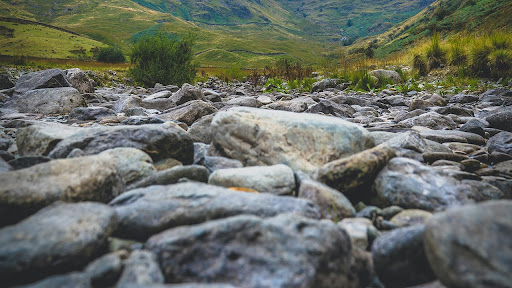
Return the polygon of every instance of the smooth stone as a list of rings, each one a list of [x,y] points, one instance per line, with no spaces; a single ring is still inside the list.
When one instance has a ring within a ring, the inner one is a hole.
[[[30,167],[39,164],[48,162],[54,159],[44,156],[24,156],[17,158],[7,162],[12,168],[14,170],[18,170]]]
[[[241,187],[251,189],[260,192],[270,193],[276,195],[293,195],[295,190],[295,178],[293,170],[289,167],[283,164],[278,164],[271,166],[256,166],[240,168],[221,169],[213,172],[210,176],[208,182],[210,184],[229,188],[230,187]]]
[[[512,156],[512,133],[510,132],[500,132],[489,139],[486,145],[487,148],[489,153],[497,152],[507,154]]]
[[[157,117],[137,116],[132,116],[130,117],[125,119],[120,122],[120,125],[136,125],[155,124],[162,124],[166,121]]]
[[[368,72],[369,75],[374,76],[380,79],[384,79],[389,80],[396,84],[402,82],[402,80],[399,73],[395,71],[391,70],[379,69],[375,70]]]
[[[485,145],[486,141],[482,136],[473,133],[469,133],[461,131],[453,130],[436,130],[424,129],[422,128],[417,130],[423,138],[431,140],[442,143],[447,142],[459,142],[463,143],[466,142],[471,144],[480,145]],[[466,139],[464,140],[460,141],[460,139]],[[412,128],[415,129],[415,127]]]
[[[306,113],[298,113],[242,107],[238,107],[217,113],[212,122],[213,144],[217,150],[230,158],[239,160],[246,166],[269,165],[284,163],[295,170],[301,170],[310,174],[323,164],[364,150],[373,147],[373,139],[368,131],[361,127],[338,118]]]
[[[505,161],[495,164],[493,167],[493,169],[497,170],[499,173],[505,176],[512,177],[512,160],[507,160],[509,161]]]
[[[67,274],[51,276],[44,279],[27,285],[15,286],[17,288],[66,288],[70,287],[77,288],[91,288],[90,278],[86,274],[77,272]]]
[[[433,214],[427,211],[416,209],[406,209],[393,216],[390,220],[391,223],[397,226],[402,227],[424,224],[431,218]]]
[[[158,264],[156,255],[149,251],[141,250],[133,251],[125,262],[125,266],[116,287],[121,288],[129,288],[133,284],[143,285],[157,283],[164,283],[164,277]]]
[[[0,173],[2,173],[10,171],[14,168],[12,167],[2,158],[0,158]]]
[[[369,238],[369,234],[370,234],[369,230],[373,230],[373,233],[378,234],[378,230],[373,226],[372,221],[366,218],[345,218],[338,222],[337,221],[337,225],[344,229],[348,234],[350,238],[353,247],[358,247],[361,249],[366,250],[372,243]]]
[[[128,147],[140,149],[148,154],[155,161],[167,158],[174,158],[186,164],[191,164],[193,160],[193,143],[189,136],[182,129],[174,127],[170,122],[163,124],[151,124],[136,126],[94,127],[81,130],[59,142],[48,155],[53,158],[65,158],[75,148],[79,148],[85,152],[85,155],[97,154],[106,150],[119,147]]]
[[[30,73],[23,75],[18,79],[14,88],[14,93],[19,95],[25,93],[30,90],[49,88],[70,87],[71,85],[66,76],[64,71],[60,69],[50,69]]]
[[[198,100],[206,101],[206,99],[201,89],[189,84],[186,83],[182,85],[182,86],[178,91],[168,98],[171,100],[178,106],[191,101]]]
[[[212,173],[217,170],[223,169],[236,168],[244,168],[243,164],[239,161],[234,159],[230,159],[225,157],[213,156],[206,156],[203,161],[203,165]]]
[[[109,149],[99,154],[100,157],[109,157],[116,167],[118,175],[121,177],[125,185],[129,185],[142,179],[154,175],[156,171],[151,158],[148,154],[138,149],[132,148],[118,147],[120,148]]]
[[[231,105],[239,106],[252,107],[259,107],[263,104],[253,97],[249,96],[244,96],[242,97],[238,97],[231,99],[226,102],[226,104]]]
[[[112,110],[104,107],[77,107],[72,110],[69,114],[69,118],[71,119],[75,119],[83,121],[96,120],[100,120],[106,117],[114,117],[118,115]]]
[[[128,111],[131,109],[141,108],[142,102],[141,98],[137,96],[133,96],[129,95],[131,96],[124,96],[115,102],[113,108],[112,106],[112,110],[117,113],[123,113]]]
[[[13,96],[7,101],[3,107],[14,109],[22,113],[34,113],[47,115],[56,114],[68,114],[75,108],[85,106],[85,101],[81,94],[75,88],[69,87],[65,87],[61,88],[49,88],[33,90],[30,90],[21,95]]]
[[[160,111],[165,111],[172,108],[176,107],[176,103],[171,100],[167,98],[143,98],[141,102],[140,106],[146,109],[152,109]]]
[[[289,214],[266,219],[247,215],[212,221],[202,224],[171,229],[151,237],[146,243],[146,247],[157,255],[160,265],[167,280],[178,282],[226,282],[243,287],[330,287],[337,286],[350,288],[363,286],[367,284],[358,276],[359,269],[350,266],[353,260],[350,239],[346,232],[331,221],[319,221]]]
[[[490,201],[474,205],[469,205],[449,210],[435,215],[427,223],[424,237],[425,249],[430,265],[441,282],[448,287],[509,287],[512,282],[512,250],[505,247],[512,247],[510,235],[512,228],[511,222],[512,216],[512,202],[507,200]]]
[[[399,228],[380,236],[373,242],[372,249],[372,257],[375,270],[381,282],[388,287],[407,287],[432,281],[436,279],[425,254],[423,237],[425,228],[424,224],[410,227]]]
[[[125,256],[120,253],[109,253],[99,258],[88,264],[84,271],[89,277],[91,286],[96,287],[107,287],[112,286],[116,283],[119,278],[124,267],[121,257]]]
[[[352,107],[346,104],[339,104],[335,102],[328,100],[323,100],[308,108],[305,112],[308,113],[313,113],[327,115],[331,115],[336,117],[345,118],[352,118],[354,113],[357,112]]]
[[[16,283],[24,283],[40,279],[46,276],[58,273],[63,273],[81,268],[106,248],[107,239],[115,228],[117,223],[114,210],[106,205],[97,203],[85,202],[87,203],[69,204],[59,203],[41,210],[32,216],[15,225],[5,227],[0,230],[0,277],[4,285]]]
[[[432,163],[439,160],[447,160],[456,162],[460,162],[464,160],[468,160],[470,158],[466,155],[465,155],[454,153],[434,152],[429,152],[427,153],[423,153],[422,156],[424,160],[425,163]]]
[[[428,112],[411,118],[400,121],[399,123],[404,125],[409,128],[411,128],[414,126],[421,126],[436,130],[449,129],[453,129],[457,127],[456,123],[449,117],[440,114],[435,112]]]
[[[173,227],[201,223],[209,220],[228,217],[243,214],[248,214],[263,217],[271,217],[283,213],[294,213],[312,218],[320,218],[320,214],[316,206],[311,202],[306,200],[263,193],[258,194],[234,191],[221,187],[199,183],[181,183],[167,186],[151,186],[126,192],[109,203],[115,209],[120,221],[116,235],[132,239],[145,239],[154,234]]]
[[[199,182],[207,183],[210,174],[207,168],[197,165],[190,165],[188,166],[177,166],[154,173],[143,179],[129,186],[127,190],[146,187],[153,185],[166,185],[178,183],[182,179],[186,179]]]
[[[72,68],[64,71],[67,79],[71,85],[73,87],[83,94],[86,93],[93,93],[95,90],[95,82],[86,75],[81,69],[77,68]]]
[[[487,136],[486,135],[484,128],[485,128],[489,125],[482,122],[485,122],[481,120],[476,118],[474,118],[468,121],[459,128],[460,131],[471,133],[479,135],[483,137]]]
[[[512,107],[508,106],[506,108],[495,111],[490,115],[485,118],[485,119],[489,124],[490,127],[510,132],[512,132]]]
[[[213,105],[207,102],[200,100],[195,100],[188,102],[174,108],[169,109],[164,111],[164,113],[159,115],[159,118],[166,120],[170,120],[177,121],[185,123],[190,126],[199,119],[207,115],[215,113],[218,111]]]
[[[194,142],[201,142],[206,144],[210,144],[212,142],[212,138],[211,129],[210,130],[211,123],[215,114],[211,114],[202,117],[191,125],[187,131],[188,134]]]
[[[306,111],[308,108],[308,106],[306,102],[297,100],[293,99],[295,100],[287,101],[279,101],[269,104],[262,106],[262,108],[267,109],[286,111],[292,112],[299,113]]]

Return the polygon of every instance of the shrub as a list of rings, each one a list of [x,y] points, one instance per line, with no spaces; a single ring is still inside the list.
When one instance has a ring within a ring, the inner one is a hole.
[[[107,46],[109,47],[100,48],[97,53],[97,61],[101,62],[112,63],[121,63],[126,62],[126,58],[123,52],[119,47],[115,46]]]
[[[221,69],[218,74],[217,77],[225,82],[228,82],[234,80],[242,81],[244,79],[245,75],[245,74],[240,64],[235,64],[227,68]]]
[[[510,36],[509,34],[499,33],[495,33],[490,36],[490,37],[493,49],[498,50],[503,50],[507,49],[511,47],[511,43]]]
[[[374,80],[370,74],[368,74],[367,70],[357,70],[352,76],[352,85],[353,83],[355,89],[358,90],[369,91],[375,88],[378,83]]]
[[[427,68],[427,64],[425,60],[425,58],[418,54],[415,54],[413,58],[413,68],[417,71],[419,75],[423,76],[427,74],[428,70]]]
[[[136,82],[151,87],[158,83],[165,85],[174,84],[180,86],[185,83],[192,83],[197,72],[198,64],[193,62],[192,48],[195,38],[191,35],[181,39],[171,38],[161,32],[155,35],[144,36],[133,45],[131,51],[131,62],[136,66],[129,71]]]
[[[483,77],[489,77],[490,75],[489,59],[488,58],[492,51],[491,47],[485,43],[477,43],[471,50],[471,70],[475,75]]]
[[[495,79],[499,79],[499,78],[507,76],[512,66],[512,57],[510,52],[504,49],[500,49],[492,52],[489,56],[489,65],[491,76]]]
[[[440,38],[438,33],[434,32],[432,35],[431,42],[429,46],[427,48],[426,54],[428,62],[428,68],[429,70],[437,68],[446,63],[446,53],[442,48],[440,44]]]
[[[467,64],[467,56],[460,42],[461,41],[456,41],[454,42],[453,42],[450,48],[450,63],[451,65],[462,66],[466,66]]]

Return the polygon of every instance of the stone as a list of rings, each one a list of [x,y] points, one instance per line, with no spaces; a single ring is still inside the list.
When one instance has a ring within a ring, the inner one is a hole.
[[[299,101],[294,99],[295,100],[285,101],[278,101],[264,106],[261,108],[268,109],[286,111],[299,113],[305,111],[309,108],[308,107],[307,103],[303,101]]]
[[[435,113],[436,112],[443,115],[448,115],[452,114],[453,115],[457,115],[467,117],[473,117],[474,113],[472,109],[466,108],[459,106],[450,105],[450,106],[445,107],[441,107],[437,109],[435,109]]]
[[[399,228],[382,235],[375,240],[372,246],[372,257],[375,270],[381,282],[387,287],[407,287],[432,281],[436,279],[425,254],[423,237],[425,229],[425,225],[418,225],[410,227]]]
[[[289,167],[283,164],[278,164],[271,166],[258,166],[239,168],[223,169],[217,170],[210,175],[208,182],[210,184],[229,188],[230,187],[239,187],[251,189],[260,192],[270,193],[276,195],[293,195],[295,190],[295,178],[293,170]]]
[[[117,148],[107,150],[99,154],[98,156],[111,158],[110,162],[115,165],[118,174],[125,184],[125,185],[129,185],[143,178],[153,176],[156,172],[156,171],[151,158],[148,154],[138,149],[132,148],[119,147]]]
[[[434,112],[428,112],[411,118],[400,121],[399,123],[404,125],[409,128],[416,126],[421,126],[436,130],[449,129],[453,129],[457,127],[457,125],[450,117]]]
[[[249,96],[244,96],[242,97],[238,97],[231,99],[230,100],[226,102],[226,104],[231,105],[239,106],[252,107],[259,107],[263,104],[253,97]]]
[[[201,142],[206,144],[210,144],[212,141],[212,136],[210,128],[212,120],[215,115],[216,114],[210,114],[200,118],[200,119],[194,122],[187,131],[189,135],[195,143],[196,142]]]
[[[459,130],[465,132],[472,133],[485,137],[486,135],[484,128],[487,128],[487,125],[484,124],[483,121],[473,118],[468,121],[459,128]]]
[[[119,147],[127,147],[140,149],[148,154],[155,162],[166,158],[174,158],[186,164],[191,164],[193,160],[193,143],[189,136],[181,129],[177,128],[170,123],[163,124],[150,124],[134,126],[96,127],[84,129],[61,141],[55,147],[48,155],[53,158],[65,158],[74,148],[79,148],[85,152],[85,155],[97,154],[106,150]]]
[[[152,109],[160,111],[165,111],[172,108],[176,107],[176,106],[175,102],[174,102],[168,98],[143,98],[140,106],[146,109]]]
[[[137,108],[141,108],[142,102],[141,98],[137,96],[133,96],[129,95],[131,96],[124,96],[115,102],[113,107],[112,110],[117,113],[121,113],[126,112],[131,109]]]
[[[218,111],[212,104],[199,100],[194,100],[178,106],[167,110],[162,114],[159,115],[159,118],[166,120],[172,120],[181,122],[185,123],[190,126],[196,121],[201,118],[207,115],[215,113]]]
[[[385,206],[396,205],[408,209],[414,208],[429,211],[443,210],[449,207],[463,204],[469,201],[468,188],[456,179],[445,175],[438,171],[415,160],[399,157],[390,160],[388,164],[376,177],[373,188],[376,194],[372,201],[379,206],[387,207]]]
[[[104,107],[77,107],[72,110],[69,114],[69,118],[71,119],[75,119],[83,121],[97,120],[101,120],[102,118],[109,117],[114,117],[118,115],[112,110]]]
[[[489,139],[486,145],[487,148],[489,153],[497,152],[507,154],[512,156],[512,133],[510,132],[500,132]]]
[[[501,110],[493,111],[493,113],[485,118],[485,120],[489,123],[489,127],[498,129],[510,132],[512,132],[512,106],[507,106],[507,107]]]
[[[352,118],[354,113],[356,112],[352,107],[346,104],[339,104],[329,100],[323,100],[318,103],[308,108],[305,112],[308,113],[314,113],[318,114],[331,115],[336,117],[345,118]]]
[[[128,287],[132,284],[136,284],[143,285],[157,283],[164,283],[164,277],[157,262],[156,256],[152,252],[143,250],[133,251],[125,263],[125,267],[119,280],[116,287],[121,288]]]
[[[0,226],[13,223],[31,214],[40,209],[57,201],[73,202],[86,201],[108,202],[123,191],[124,185],[113,159],[104,155],[56,160],[40,164],[24,169],[0,174],[0,220]]]
[[[244,168],[243,164],[239,161],[234,159],[230,159],[225,157],[213,156],[205,156],[202,164],[212,173],[217,170],[223,169],[236,168]]]
[[[25,93],[30,90],[49,88],[70,87],[71,85],[66,76],[64,71],[60,69],[50,69],[29,73],[24,75],[19,78],[14,88],[15,95],[20,95]]]
[[[390,220],[391,223],[399,227],[404,227],[422,224],[424,224],[432,217],[432,213],[423,210],[415,209],[406,209],[393,216]]]
[[[91,286],[96,287],[107,287],[112,286],[116,283],[119,278],[124,267],[121,257],[120,253],[109,253],[99,258],[88,264],[84,271],[89,277]]]
[[[497,106],[503,105],[507,96],[511,96],[512,93],[508,89],[502,88],[497,88],[495,89],[491,89],[479,95],[479,99],[481,102],[488,103],[492,105]]]
[[[69,81],[72,87],[78,90],[81,94],[88,93],[93,93],[95,90],[95,82],[88,77],[83,71],[78,68],[72,68],[64,71],[68,81]]]
[[[509,287],[512,282],[512,251],[504,247],[511,247],[511,240],[509,236],[512,229],[510,220],[512,216],[512,202],[508,200],[500,201],[490,201],[479,204],[465,206],[449,210],[435,215],[427,223],[424,238],[426,255],[435,274],[442,283],[448,287]]]
[[[384,145],[380,145],[375,147],[358,153],[348,157],[342,158],[326,164],[319,168],[315,175],[315,179],[341,192],[355,203],[359,201],[367,199],[369,195],[364,195],[365,186],[370,186],[377,175],[387,164],[389,160],[396,156],[394,149]]]
[[[482,136],[473,133],[469,133],[461,131],[455,130],[435,130],[425,129],[421,127],[418,129],[418,133],[423,137],[428,140],[436,141],[440,143],[451,142],[456,142],[473,144],[478,145],[485,145],[486,141]],[[419,127],[413,127],[414,130]]]
[[[312,92],[321,92],[327,89],[331,88],[335,88],[337,87],[339,83],[339,79],[323,79],[323,80],[313,83],[312,88]]]
[[[120,220],[119,228],[115,233],[121,237],[143,240],[152,235],[173,227],[201,223],[209,220],[223,218],[243,214],[248,214],[263,217],[271,217],[283,213],[294,213],[312,218],[320,218],[320,214],[317,208],[312,202],[295,198],[262,193],[258,194],[235,191],[220,187],[206,184],[190,182],[164,186],[151,186],[144,188],[132,190],[124,193],[109,203],[114,208]]]
[[[350,201],[340,192],[321,183],[308,178],[307,176],[300,180],[298,191],[298,198],[310,200],[317,205],[321,214],[322,218],[330,219],[336,222],[346,218],[355,216],[355,210]]]
[[[15,287],[19,288],[65,288],[69,287],[78,288],[91,288],[90,279],[87,274],[82,273],[75,272],[67,274],[51,276],[37,282],[25,285]]]
[[[373,139],[368,131],[357,125],[338,118],[319,115],[241,107],[237,107],[217,113],[212,122],[211,126],[213,138],[213,144],[217,150],[227,157],[239,160],[246,166],[285,164],[296,170],[301,170],[310,174],[323,164],[364,150],[373,147]]]
[[[39,122],[35,124],[27,127],[17,129],[16,142],[20,156],[47,156],[55,147],[59,142],[68,137],[81,130],[83,128],[69,126],[67,125],[56,123],[43,123]]]
[[[186,83],[182,85],[182,86],[179,90],[170,97],[168,98],[171,100],[178,106],[193,100],[199,100],[206,101],[206,99],[201,89]]]
[[[22,156],[8,162],[8,163],[12,168],[14,170],[18,170],[30,167],[39,164],[51,161],[54,159],[44,156]]]
[[[369,246],[373,239],[369,239],[369,234],[374,233],[378,234],[377,229],[373,226],[372,221],[366,218],[346,218],[337,223],[337,225],[344,229],[348,234],[350,238],[353,247],[358,247],[361,249],[366,250]],[[370,229],[374,232],[369,232]]]
[[[479,100],[479,97],[474,95],[470,95],[462,94],[463,93],[455,95],[451,97],[450,96],[449,102],[452,103],[457,103],[464,104],[476,102]]]
[[[150,175],[147,177],[129,186],[127,190],[146,187],[153,185],[166,185],[178,183],[182,179],[186,179],[199,182],[207,183],[210,174],[207,168],[197,165],[190,165],[188,166],[176,166],[169,169],[166,169]]]
[[[11,80],[7,74],[0,74],[0,90],[13,88],[15,85]]]
[[[116,226],[116,216],[113,209],[103,204],[86,202],[75,204],[56,204],[41,210],[32,216],[15,225],[2,228],[0,232],[0,277],[4,285],[23,283],[40,279],[46,276],[58,273],[63,273],[79,269],[97,256],[106,247],[108,238]]]
[[[166,121],[157,117],[134,116],[132,116],[120,122],[120,125],[136,125],[155,124],[162,124],[166,122]]]
[[[364,287],[365,283],[359,283],[358,271],[350,271],[352,258],[350,239],[346,232],[331,221],[319,221],[290,214],[265,219],[253,216],[243,215],[192,226],[171,229],[151,237],[146,243],[147,248],[157,255],[161,267],[166,278],[176,282],[226,282],[243,287],[348,287]]]
[[[410,131],[402,133],[396,134],[391,138],[383,143],[387,146],[396,149],[407,149],[418,152],[418,153],[422,153],[427,151],[429,147],[424,138],[415,131]]]
[[[455,153],[435,152],[427,152],[422,154],[425,163],[432,163],[439,160],[447,160],[457,162],[461,162],[461,161],[469,159],[470,158],[466,155],[459,154]]]
[[[368,72],[369,75],[374,76],[380,79],[384,79],[389,80],[396,84],[402,82],[402,80],[399,73],[395,71],[391,70],[377,69],[379,70],[375,70]]]
[[[34,113],[47,115],[56,114],[68,114],[72,109],[77,107],[86,106],[85,100],[79,92],[75,88],[69,87],[65,87],[61,88],[48,88],[44,89],[30,90],[20,95],[16,95],[12,97],[5,103],[4,108],[14,109],[22,113]]]

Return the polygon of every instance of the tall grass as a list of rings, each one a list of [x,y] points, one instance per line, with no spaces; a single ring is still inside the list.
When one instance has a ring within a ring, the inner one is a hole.
[[[446,51],[441,47],[439,34],[435,31],[432,35],[430,44],[427,48],[426,53],[428,68],[430,70],[437,68],[446,63]]]

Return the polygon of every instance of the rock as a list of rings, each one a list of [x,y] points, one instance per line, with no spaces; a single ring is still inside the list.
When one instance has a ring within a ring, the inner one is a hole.
[[[465,206],[434,215],[427,223],[424,237],[425,249],[430,265],[441,282],[448,287],[509,287],[512,282],[512,266],[510,265],[512,257],[512,251],[504,247],[511,247],[510,231],[512,231],[511,222],[507,220],[512,218],[512,202],[505,200],[500,201],[491,201],[480,204]]]
[[[4,159],[0,157],[0,173],[2,173],[10,171],[14,168],[10,166]]]
[[[211,114],[209,115],[203,116],[203,117],[193,123],[187,131],[189,135],[195,143],[196,142],[201,142],[206,144],[210,144],[212,141],[212,136],[210,128],[212,120],[215,115],[216,114]]]
[[[111,163],[115,165],[118,174],[126,185],[129,185],[143,178],[152,176],[156,171],[151,158],[148,154],[138,149],[132,148],[118,147],[120,148],[109,149],[99,154],[98,156],[107,157],[111,159]]]
[[[140,149],[152,157],[153,161],[157,161],[167,158],[174,158],[186,164],[191,164],[193,160],[193,142],[185,131],[175,127],[169,123],[164,124],[151,124],[135,126],[97,127],[84,129],[61,141],[55,147],[48,155],[53,158],[65,158],[74,148],[79,148],[85,152],[85,155],[97,154],[108,149],[120,147],[128,147]]]
[[[194,100],[184,104],[168,110],[164,111],[164,114],[159,115],[159,118],[166,120],[172,120],[181,122],[185,123],[190,126],[197,120],[207,115],[215,113],[218,111],[214,106],[209,103],[199,100]]]
[[[152,237],[147,241],[146,246],[157,255],[165,277],[177,282],[227,282],[243,287],[360,287],[356,271],[350,271],[351,261],[351,249],[350,240],[345,231],[330,221],[316,221],[291,214],[287,214],[268,219],[264,219],[253,216],[239,216],[210,222],[193,226],[171,229]]]
[[[453,96],[449,99],[450,104],[451,103],[457,103],[464,104],[476,102],[479,100],[479,97],[474,95],[458,94]]]
[[[77,288],[91,288],[90,279],[87,274],[74,272],[68,274],[52,276],[46,278],[40,281],[31,284],[20,286],[15,286],[18,288],[66,288],[70,287]]]
[[[130,109],[139,108],[141,108],[142,102],[142,100],[137,96],[124,96],[122,97],[116,101],[112,109],[114,112],[119,113],[126,112]]]
[[[37,280],[49,275],[66,272],[81,268],[101,252],[106,246],[108,238],[117,225],[114,210],[105,205],[96,203],[80,203],[78,204],[58,204],[45,208],[34,215],[15,225],[6,227],[0,230],[0,276],[4,285],[27,282]]]
[[[231,105],[239,106],[252,107],[259,107],[263,104],[253,97],[249,96],[244,96],[242,97],[238,97],[231,99],[230,100],[226,102],[226,104]]]
[[[421,153],[428,151],[428,145],[423,137],[416,132],[412,131],[407,131],[409,132],[400,133],[388,140],[382,143],[387,146],[391,148],[398,149],[402,148],[403,149],[407,149]]]
[[[461,162],[461,161],[469,159],[470,158],[466,155],[459,154],[455,153],[435,152],[427,152],[422,154],[425,163],[432,163],[439,160],[447,160],[457,162]]]
[[[437,109],[435,109],[435,113],[436,112],[443,115],[448,115],[452,114],[453,115],[457,115],[467,117],[473,117],[474,113],[472,109],[462,107],[458,106],[448,106],[446,107],[441,107]]]
[[[451,206],[460,205],[468,201],[470,197],[467,194],[468,187],[464,186],[461,182],[419,162],[408,158],[397,157],[390,160],[388,164],[376,177],[373,188],[376,193],[376,197],[372,201],[379,206],[385,206],[396,205],[409,209],[414,208],[428,211],[443,210]]]
[[[186,179],[199,182],[207,183],[210,174],[207,168],[197,165],[191,165],[189,166],[176,166],[169,169],[163,170],[153,174],[139,181],[128,187],[127,191],[128,190],[145,187],[153,185],[166,185],[178,183],[182,179]]]
[[[308,106],[306,102],[302,101],[290,100],[292,101],[280,101],[269,104],[262,107],[262,108],[276,110],[280,110],[285,111],[294,112],[298,113],[306,111],[308,108]]]
[[[332,101],[328,100],[323,100],[318,103],[312,106],[305,111],[307,113],[314,113],[319,114],[330,115],[342,118],[352,118],[355,111],[351,106],[344,104],[338,104]]]
[[[8,163],[13,169],[14,170],[18,170],[30,167],[39,164],[51,161],[52,159],[48,157],[44,156],[23,156],[18,158],[17,158],[10,161]]]
[[[101,120],[102,118],[109,117],[114,117],[118,115],[112,110],[104,107],[78,107],[70,111],[69,117],[71,119],[75,119],[83,121],[96,120]]]
[[[400,212],[391,218],[390,222],[395,225],[399,227],[414,226],[412,225],[424,224],[432,217],[432,213],[423,210],[415,209],[407,209]]]
[[[393,149],[387,146],[380,145],[373,148],[358,153],[351,156],[330,162],[322,166],[316,173],[315,178],[319,181],[341,192],[355,203],[366,198],[370,195],[365,195],[364,191],[369,189],[367,186],[371,185],[377,174],[388,162],[391,158],[395,157],[395,153]]]
[[[453,130],[435,130],[425,129],[421,127],[413,127],[413,129],[417,129],[419,134],[426,139],[434,141],[441,143],[449,142],[453,142],[468,143],[478,145],[485,145],[486,141],[482,136],[473,133],[469,133],[461,131]]]
[[[404,125],[409,128],[416,126],[421,126],[436,130],[449,129],[453,129],[457,127],[456,123],[449,117],[439,114],[435,112],[428,112],[411,118],[400,121],[399,123]]]
[[[507,107],[501,110],[493,111],[493,113],[485,118],[485,120],[489,123],[489,127],[490,127],[510,132],[512,132],[512,106],[507,106]]]
[[[512,94],[509,89],[502,88],[498,88],[496,89],[492,89],[487,91],[483,93],[479,96],[480,101],[486,103],[490,103],[491,105],[498,106],[503,105],[507,96],[511,96]]]
[[[425,227],[423,224],[410,227],[396,229],[377,238],[372,245],[372,257],[375,270],[381,281],[387,287],[407,287],[432,281],[436,279],[429,265],[423,246],[423,238]]]
[[[364,150],[373,147],[373,139],[368,131],[359,126],[337,118],[311,114],[302,114],[289,112],[238,107],[219,112],[213,119],[211,128],[213,137],[213,144],[217,150],[230,158],[239,160],[246,166],[269,165],[284,163],[293,169],[311,173],[323,164]]]
[[[312,92],[320,92],[330,88],[336,88],[339,83],[339,79],[324,79],[322,80],[314,83],[312,87]]]
[[[171,100],[178,106],[193,100],[199,100],[206,101],[206,98],[205,98],[201,89],[186,83],[184,84],[183,84],[181,88],[169,98]]]
[[[145,239],[154,234],[173,227],[201,223],[209,220],[228,217],[243,214],[248,214],[263,217],[269,217],[289,212],[313,218],[319,218],[320,214],[314,204],[305,200],[262,193],[258,194],[234,191],[216,186],[199,183],[182,183],[168,186],[150,186],[145,188],[132,190],[124,193],[112,201],[110,205],[114,207],[120,220],[119,230],[115,233],[120,236],[135,239]]]
[[[377,229],[373,226],[372,221],[366,218],[346,218],[337,223],[337,224],[347,232],[350,238],[353,247],[358,247],[364,250],[366,250],[374,239],[369,239],[369,235],[373,233],[378,234]],[[369,232],[370,229],[373,232]]]
[[[7,74],[0,74],[0,90],[9,89],[14,87],[15,85],[11,80]]]
[[[13,223],[56,201],[74,202],[87,201],[108,202],[123,191],[124,184],[119,174],[114,158],[102,154],[94,156],[56,160],[40,164],[24,169],[0,174],[0,220],[0,226]]]
[[[124,114],[125,112],[125,116],[129,117],[134,116],[138,116],[145,117],[149,116],[147,112],[146,112],[147,110],[141,107],[133,107],[135,108],[131,108],[125,109]]]
[[[171,99],[167,98],[144,98],[141,103],[141,107],[145,108],[146,109],[152,109],[160,111],[164,111],[176,107],[176,104]],[[164,92],[169,92],[170,94],[169,90]]]
[[[90,79],[89,78],[83,71],[78,68],[71,68],[73,69],[69,69],[65,70],[65,72],[66,76],[72,87],[73,87],[83,94],[86,93],[92,93],[96,90],[94,89],[95,85],[94,81]]]
[[[217,170],[223,169],[236,168],[242,168],[244,167],[242,163],[240,161],[223,157],[210,156],[206,156],[203,161],[203,165],[212,173]]]
[[[298,197],[304,199],[310,200],[317,205],[322,216],[322,218],[330,219],[336,222],[346,218],[355,216],[355,210],[350,201],[340,192],[314,180],[303,177],[300,181],[298,192]]]
[[[409,107],[409,109],[408,110],[412,112],[414,111],[421,111],[425,110],[429,107],[432,107],[433,105],[425,100],[419,99],[414,99],[410,102]],[[411,118],[412,117],[407,117],[407,118]],[[419,115],[417,115],[414,116],[418,116]],[[417,113],[419,112],[415,112]],[[422,112],[421,114],[423,114]],[[404,115],[405,117],[405,114]]]
[[[143,285],[157,283],[164,283],[164,277],[157,262],[156,257],[152,252],[148,251],[140,250],[142,251],[133,251],[125,263],[125,267],[119,280],[116,287],[121,288],[128,287],[132,287],[129,285],[136,284]]]
[[[284,164],[277,164],[279,165],[267,166],[258,166],[239,168],[224,169],[218,170],[212,173],[209,178],[208,183],[214,185],[225,187],[239,187],[251,189],[260,192],[270,193],[276,195],[293,195],[295,190],[295,177],[292,169]]]
[[[502,191],[504,200],[505,199],[512,199],[512,179],[507,179],[503,177],[491,176],[486,176],[482,177],[483,181],[492,185],[498,188]]]
[[[47,115],[54,114],[67,114],[74,108],[82,106],[85,106],[85,101],[79,92],[75,88],[69,87],[64,87],[62,88],[53,88],[30,90],[21,95],[17,95],[12,97],[5,103],[4,108],[10,108],[22,113],[35,113]]]
[[[65,75],[64,71],[60,69],[50,69],[29,73],[24,75],[19,78],[14,88],[15,95],[20,95],[25,93],[30,90],[49,88],[70,87],[72,83],[69,83],[68,79]]]
[[[463,124],[459,129],[459,130],[465,132],[472,133],[485,137],[485,132],[484,128],[486,128],[486,125],[480,121],[476,119],[472,119]]]
[[[103,256],[88,264],[84,271],[90,279],[91,286],[96,287],[107,287],[112,286],[116,283],[120,276],[124,266],[121,259],[120,253],[111,253]]]
[[[395,71],[391,70],[377,69],[379,70],[374,70],[369,72],[368,74],[372,76],[374,76],[380,79],[384,79],[389,80],[395,83],[395,84],[403,82],[402,81],[402,80],[399,73]]]
[[[120,125],[136,125],[155,124],[162,124],[166,122],[165,120],[156,117],[132,116],[120,122]]]
[[[508,132],[500,132],[489,139],[486,146],[488,150],[489,153],[497,152],[507,154],[512,156],[512,133]]]

